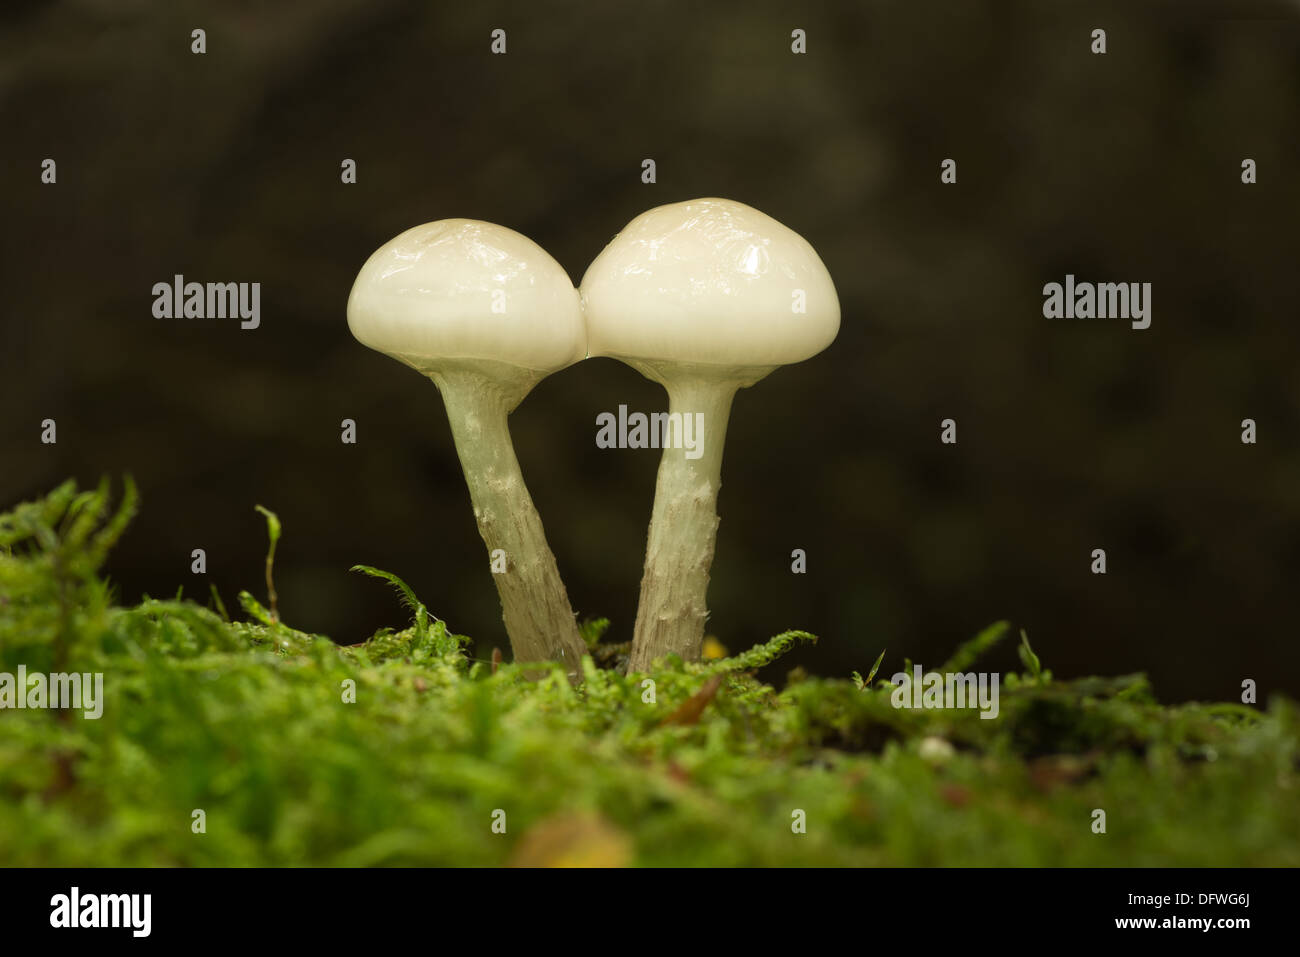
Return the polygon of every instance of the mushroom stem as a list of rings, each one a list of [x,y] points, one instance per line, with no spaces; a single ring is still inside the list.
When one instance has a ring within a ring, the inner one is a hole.
[[[643,374],[664,384],[669,396],[669,413],[703,426],[695,438],[699,443],[697,458],[688,458],[685,449],[665,446],[659,468],[629,668],[629,672],[648,671],[654,661],[672,653],[690,661],[700,657],[707,611],[706,595],[719,521],[716,508],[724,443],[732,400],[737,389],[754,381],[754,377],[726,376],[719,378],[716,372],[665,374],[646,363],[633,363]]]
[[[507,571],[493,575],[502,606],[504,620],[516,662],[553,660],[563,663],[571,679],[581,675],[580,662],[585,649],[553,554],[547,543],[542,523],[526,486],[510,439],[507,417],[534,383],[503,385],[481,373],[462,369],[426,371],[442,393],[457,452],[467,483],[480,534],[491,556],[498,548],[504,552]]]

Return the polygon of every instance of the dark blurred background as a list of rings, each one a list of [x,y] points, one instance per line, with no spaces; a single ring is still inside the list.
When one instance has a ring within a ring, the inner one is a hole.
[[[144,509],[109,566],[125,601],[178,588],[204,602],[209,581],[190,574],[190,549],[201,547],[228,606],[241,586],[261,596],[265,530],[255,502],[277,510],[286,528],[275,565],[282,613],[292,625],[350,643],[406,617],[384,585],[346,572],[359,561],[400,573],[452,628],[508,649],[488,566],[435,386],[351,339],[344,308],[354,274],[371,251],[408,226],[455,215],[504,223],[543,244],[578,281],[590,260],[631,217],[654,205],[714,194],[753,204],[803,234],[823,256],[842,298],[843,328],[832,348],[739,394],[727,440],[710,628],[734,652],[792,626],[819,633],[822,643],[780,663],[830,675],[865,669],[886,645],[885,675],[910,657],[930,667],[991,620],[1010,618],[1058,675],[1149,671],[1162,698],[1235,697],[1245,676],[1269,690],[1300,691],[1295,586],[1300,570],[1300,351],[1295,234],[1300,206],[1300,19],[1292,3],[769,3],[439,3],[378,0],[67,2],[0,7],[0,177],[4,236],[0,374],[0,506],[39,495],[67,477],[136,476]],[[613,618],[612,638],[630,637],[658,453],[596,449],[598,412],[662,408],[663,392],[620,363],[598,358],[546,379],[511,418],[518,453],[578,614]],[[1153,326],[1043,319],[1041,286],[1070,272],[1081,280],[1152,282]],[[262,282],[262,328],[243,332],[235,321],[153,319],[151,286],[178,273],[193,281]],[[958,420],[958,446],[939,444],[942,418]],[[1258,420],[1259,444],[1240,443],[1242,418]],[[1109,574],[1089,573],[1094,547],[1107,549]],[[940,184],[940,162],[958,160],[958,184]],[[43,158],[57,159],[57,186],[40,184]],[[791,574],[791,549],[807,549],[808,574]],[[507,55],[490,55],[490,32],[507,30]],[[343,418],[358,422],[358,445],[340,444]],[[1090,53],[1092,28],[1107,29],[1108,53]],[[57,419],[58,445],[39,442],[45,417]],[[1258,185],[1240,183],[1244,157],[1258,162]],[[342,159],[357,160],[358,184],[340,183]],[[790,53],[793,28],[807,30],[807,55]],[[207,30],[207,54],[190,53],[193,28]],[[642,159],[656,160],[658,183],[641,183]],[[1014,663],[1009,645],[990,666]]]

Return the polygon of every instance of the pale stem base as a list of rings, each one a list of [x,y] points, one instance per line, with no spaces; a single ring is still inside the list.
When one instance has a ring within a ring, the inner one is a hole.
[[[491,558],[498,548],[504,553],[506,571],[493,574],[515,660],[521,662],[553,660],[564,664],[571,680],[581,676],[581,659],[586,650],[540,518],[528,492],[509,435],[507,417],[528,389],[506,388],[473,370],[428,372],[442,394],[479,530]]]
[[[707,614],[706,595],[719,521],[716,508],[724,443],[732,399],[743,382],[687,377],[664,380],[669,394],[669,412],[697,422],[696,413],[704,415],[700,457],[688,459],[683,448],[665,448],[660,462],[629,668],[630,672],[647,672],[654,661],[673,652],[689,662],[700,657]]]

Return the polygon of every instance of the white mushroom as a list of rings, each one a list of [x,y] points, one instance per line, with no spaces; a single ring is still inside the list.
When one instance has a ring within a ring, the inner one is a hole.
[[[586,316],[589,354],[619,358],[668,390],[670,423],[702,412],[702,453],[693,459],[665,440],[658,476],[629,670],[646,671],[652,662],[672,652],[690,661],[699,657],[707,611],[706,594],[718,523],[716,505],[725,433],[732,400],[737,389],[754,384],[779,366],[807,359],[830,345],[839,330],[840,308],[834,286],[820,257],[802,237],[757,209],[725,199],[703,199],[657,207],[637,217],[618,234],[589,267],[580,287]]]
[[[480,532],[490,555],[503,551],[507,570],[495,575],[505,621],[516,661],[559,660],[576,676],[585,648],[540,519],[528,493],[510,439],[506,417],[542,378],[586,356],[585,333],[578,295],[565,271],[545,250],[516,231],[481,221],[450,219],[413,227],[382,246],[363,265],[353,285],[347,308],[350,331],[360,342],[407,364],[432,379],[442,394]]]

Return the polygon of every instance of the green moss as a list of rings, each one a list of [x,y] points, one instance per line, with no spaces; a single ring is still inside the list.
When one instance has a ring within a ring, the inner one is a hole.
[[[250,621],[230,622],[218,600],[209,608],[176,598],[117,608],[98,570],[135,509],[133,488],[112,511],[106,486],[82,494],[69,484],[0,518],[0,670],[104,672],[104,715],[96,721],[63,710],[0,711],[0,863],[15,865],[324,865],[562,863],[797,865],[986,865],[1300,865],[1296,708],[1280,697],[1261,710],[1233,704],[1161,706],[1142,676],[1056,681],[1020,637],[1025,674],[1004,676],[998,720],[981,720],[976,711],[894,709],[886,680],[802,678],[778,692],[752,675],[809,634],[789,631],[736,657],[697,664],[670,662],[656,674],[652,704],[642,676],[622,676],[601,638],[608,623],[590,622],[582,632],[593,652],[577,689],[558,671],[532,682],[515,665],[469,661],[465,646],[395,575],[363,568],[395,585],[415,621],[348,649],[291,628],[249,594],[240,597]],[[945,669],[962,670],[1008,634],[1000,622],[960,647]],[[1093,810],[1106,810],[1107,832],[1092,833]],[[806,813],[806,834],[791,833],[793,810]],[[191,832],[194,810],[206,813],[206,833]],[[491,829],[497,809],[506,813],[506,833]]]

